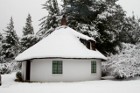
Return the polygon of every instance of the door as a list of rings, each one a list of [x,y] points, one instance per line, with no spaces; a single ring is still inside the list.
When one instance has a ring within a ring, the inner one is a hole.
[[[32,61],[28,60],[26,62],[26,80],[29,81],[30,81],[30,74],[31,62]]]

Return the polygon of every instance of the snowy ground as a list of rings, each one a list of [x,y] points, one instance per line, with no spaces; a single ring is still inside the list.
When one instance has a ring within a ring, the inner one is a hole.
[[[34,83],[22,83],[16,82],[14,81],[15,77],[15,73],[11,73],[13,74],[3,75],[2,76],[2,86],[0,86],[0,93],[139,93],[140,89],[140,79],[127,81],[123,81],[107,80],[92,81],[80,82],[58,82]]]

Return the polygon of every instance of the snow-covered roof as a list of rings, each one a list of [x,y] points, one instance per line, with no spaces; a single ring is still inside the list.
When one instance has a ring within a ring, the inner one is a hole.
[[[54,32],[53,32],[48,36],[43,39],[42,40],[20,54],[14,59],[17,61],[22,61],[31,59],[42,58],[84,58],[89,59],[91,58],[102,59],[106,60],[107,58],[97,50],[96,51],[92,50],[89,50],[86,46],[81,43],[79,39],[81,38],[87,40],[94,40],[94,39],[78,32],[69,27],[65,26],[61,26],[57,28],[56,28]]]

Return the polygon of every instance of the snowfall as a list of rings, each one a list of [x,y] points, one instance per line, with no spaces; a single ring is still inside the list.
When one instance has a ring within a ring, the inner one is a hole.
[[[75,82],[41,82],[28,83],[22,82],[16,82],[14,81],[16,77],[15,76],[16,73],[11,73],[13,74],[8,74],[2,75],[2,86],[0,86],[0,93],[139,93],[140,89],[140,78],[137,78],[133,80],[129,80],[121,81],[109,79],[110,80],[99,80],[93,81]]]

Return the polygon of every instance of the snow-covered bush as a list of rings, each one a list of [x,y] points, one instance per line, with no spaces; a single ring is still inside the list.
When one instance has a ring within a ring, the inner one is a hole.
[[[21,67],[21,63],[13,61],[12,62],[4,63],[0,63],[0,73],[3,74],[8,74],[14,71],[16,71],[20,69]]]
[[[16,75],[16,79],[17,77],[16,81],[23,81],[22,77],[22,73],[21,72],[17,72]]]
[[[8,74],[12,71],[10,69],[5,66],[5,68],[1,68],[0,70],[1,74]]]
[[[108,62],[104,63],[103,64],[103,72],[109,73],[115,77],[116,78],[123,79],[133,77],[139,75],[140,75],[140,46],[139,48],[140,44],[135,45],[129,44],[124,44],[123,42],[122,47],[123,47],[122,51],[119,54],[115,55],[113,55],[109,58]]]

